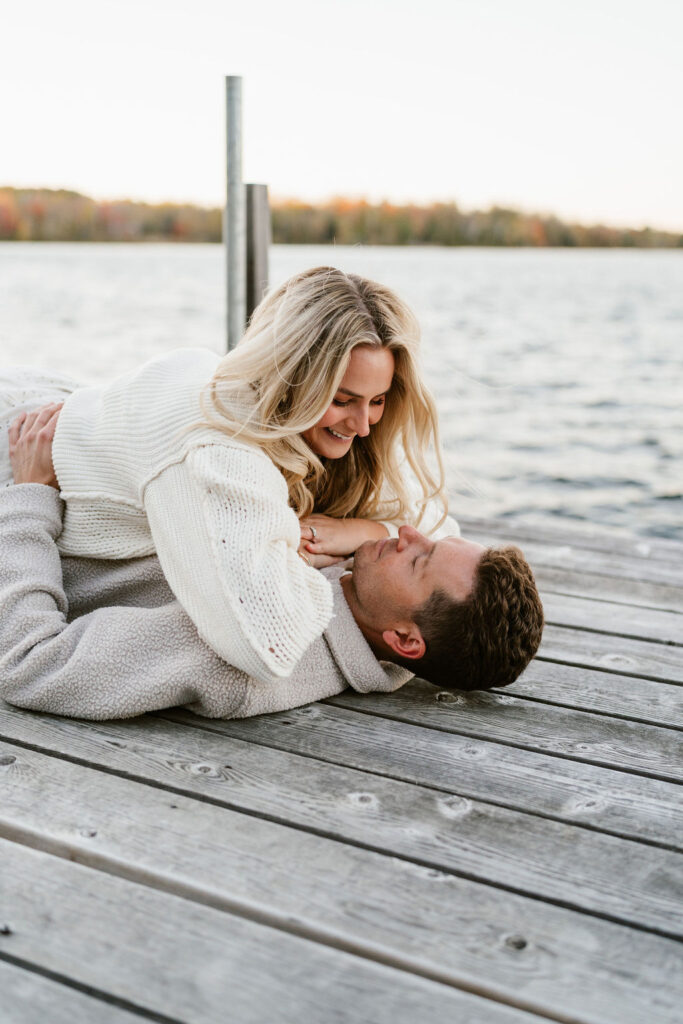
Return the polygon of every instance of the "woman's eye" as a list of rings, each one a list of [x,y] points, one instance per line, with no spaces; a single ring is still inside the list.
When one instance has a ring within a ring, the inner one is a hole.
[[[333,399],[333,405],[337,406],[338,407],[346,407],[351,403],[347,401],[346,402],[335,399]]]
[[[371,404],[377,406],[383,406],[385,403],[385,398],[383,397],[378,399],[373,400]]]

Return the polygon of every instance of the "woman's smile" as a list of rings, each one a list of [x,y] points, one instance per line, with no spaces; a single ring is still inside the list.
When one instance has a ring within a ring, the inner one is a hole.
[[[349,435],[345,435],[341,433],[335,431],[330,427],[326,427],[327,432],[333,437],[340,440],[345,442],[353,440],[353,434]]]

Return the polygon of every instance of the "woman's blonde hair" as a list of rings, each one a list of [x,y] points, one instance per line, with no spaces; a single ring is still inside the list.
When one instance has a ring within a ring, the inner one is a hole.
[[[419,327],[414,314],[390,289],[364,278],[329,267],[318,267],[294,276],[260,302],[239,345],[222,359],[203,397],[202,407],[208,425],[265,451],[287,481],[291,505],[299,518],[314,511],[337,517],[356,517],[418,523],[425,505],[429,500],[439,499],[446,515],[443,465],[439,446],[437,417],[433,399],[422,382],[418,371]],[[341,459],[320,459],[301,435],[321,419],[333,400],[349,364],[352,349],[360,345],[390,349],[396,366],[382,417],[366,437],[356,436],[349,452]],[[408,491],[401,467],[403,453],[422,490],[415,516],[415,496]],[[427,467],[426,454],[432,445],[437,467],[436,475]]]

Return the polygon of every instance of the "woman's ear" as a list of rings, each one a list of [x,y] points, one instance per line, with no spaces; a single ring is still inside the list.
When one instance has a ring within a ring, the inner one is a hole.
[[[400,658],[415,660],[422,658],[426,651],[426,644],[418,627],[414,622],[407,625],[389,630],[385,630],[382,635],[383,640]]]

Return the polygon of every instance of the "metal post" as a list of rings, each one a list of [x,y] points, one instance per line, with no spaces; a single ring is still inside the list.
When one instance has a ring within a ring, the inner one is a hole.
[[[271,238],[271,226],[267,184],[246,184],[247,217],[247,237],[246,316],[248,320],[267,290],[269,271],[268,261]]]
[[[246,323],[246,213],[245,192],[242,180],[242,79],[238,76],[226,76],[227,179],[227,191],[223,230],[224,242],[226,249],[227,299],[227,350],[234,348],[243,334]]]

